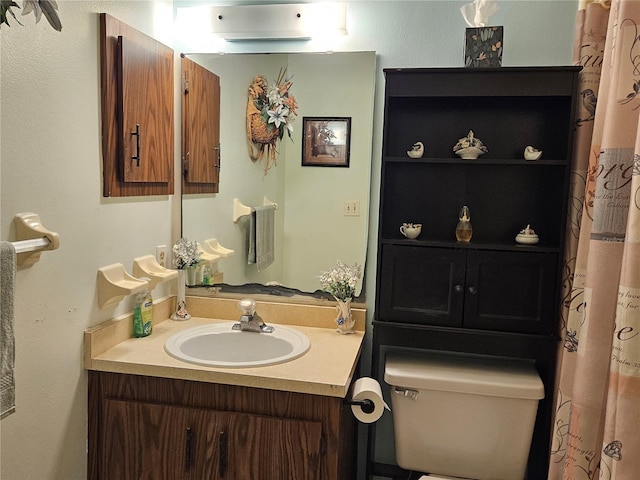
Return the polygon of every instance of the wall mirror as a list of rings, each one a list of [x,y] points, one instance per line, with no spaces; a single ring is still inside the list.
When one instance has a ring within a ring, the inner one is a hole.
[[[218,76],[220,80],[220,163],[218,193],[182,195],[182,235],[205,246],[208,239],[216,239],[220,245],[234,251],[233,255],[218,260],[218,270],[223,274],[221,291],[236,291],[251,293],[291,294],[289,290],[312,293],[320,288],[317,276],[340,260],[348,264],[356,263],[364,267],[367,249],[372,143],[375,70],[375,52],[343,52],[337,53],[211,54],[188,54],[188,58]],[[291,140],[286,136],[277,144],[277,164],[265,173],[265,159],[254,163],[249,157],[246,122],[248,89],[256,75],[266,75],[270,86],[285,67],[292,80],[291,92],[299,105]],[[323,165],[303,165],[303,117],[350,118],[350,146],[348,167],[339,168]],[[263,205],[266,198],[278,205],[275,214],[275,262],[261,271],[247,262],[249,217],[245,215],[234,222],[234,200],[248,207]],[[189,290],[196,294],[205,293],[206,289]],[[362,280],[355,293],[361,295]]]

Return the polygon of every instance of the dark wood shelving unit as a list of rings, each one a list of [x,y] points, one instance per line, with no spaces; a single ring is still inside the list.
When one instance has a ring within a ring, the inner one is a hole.
[[[533,360],[545,387],[546,397],[540,402],[529,460],[528,480],[546,479],[556,357],[566,217],[579,67],[505,67],[485,68],[384,69],[386,81],[378,244],[377,283],[373,328],[372,375],[383,384],[385,352],[395,349],[430,350]],[[376,462],[376,427],[372,424],[369,433],[368,474],[405,479],[407,474],[399,466]],[[471,129],[489,150],[477,160],[459,159],[452,150],[458,139],[465,136]],[[458,214],[463,205],[470,207],[473,236],[470,243],[458,243],[455,236]],[[537,245],[516,244],[515,235],[529,223],[541,239]],[[404,239],[398,228],[405,222],[422,223],[422,234],[415,240]],[[523,150],[529,144],[543,151],[543,157],[535,161],[523,160]],[[425,157],[411,160],[406,153],[416,141],[424,143]]]

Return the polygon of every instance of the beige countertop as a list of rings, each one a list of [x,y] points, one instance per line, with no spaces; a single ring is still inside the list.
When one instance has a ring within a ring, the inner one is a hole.
[[[168,318],[173,296],[168,301],[154,306],[154,319],[153,334],[144,338],[130,338],[130,316],[105,322],[90,329],[85,333],[85,368],[92,370],[180,379],[296,392],[344,398],[347,394],[356,369],[365,333],[361,329],[350,335],[340,335],[325,319],[317,317],[331,316],[335,319],[335,309],[330,307],[329,312],[316,311],[309,314],[319,326],[309,326],[307,320],[298,324],[292,320],[280,322],[298,329],[310,338],[311,348],[303,356],[288,362],[269,366],[238,368],[219,368],[186,363],[165,353],[164,344],[170,336],[184,329],[216,322],[229,322],[224,313],[225,309],[207,299],[204,307],[193,300],[191,309],[188,298],[187,307],[191,313],[201,315],[206,310],[207,316],[195,316],[186,321],[162,320]],[[363,310],[353,313],[359,317],[357,324],[363,325],[365,314]],[[221,312],[221,318],[208,318],[209,313]],[[271,321],[263,315],[264,321],[277,327],[277,322]],[[287,315],[282,313],[279,319],[284,320]],[[270,305],[271,309],[278,310],[277,306]]]

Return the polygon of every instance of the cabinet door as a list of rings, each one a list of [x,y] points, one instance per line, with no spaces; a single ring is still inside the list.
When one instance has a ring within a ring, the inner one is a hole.
[[[187,58],[181,58],[183,88],[182,105],[182,127],[183,193],[217,193],[219,189],[220,147],[220,80],[218,76]]]
[[[556,283],[557,255],[553,253],[478,251],[469,251],[467,263],[467,279],[465,288],[464,327],[515,332],[542,333],[551,333],[557,306],[556,297]]]
[[[119,66],[118,105],[120,122],[119,126],[120,156],[124,182],[161,182],[166,183],[171,181],[171,167],[173,160],[173,80],[173,61],[155,50],[151,44],[141,44],[131,40],[127,37],[119,36],[118,40]]]
[[[379,318],[382,320],[448,326],[461,326],[465,273],[465,251],[454,249],[398,245],[383,245],[380,283],[378,295],[379,299]]]
[[[228,475],[220,478],[235,480],[257,479],[264,480],[319,480],[319,468],[321,449],[322,426],[320,421],[306,421],[273,417],[233,413],[229,413],[229,434]]]
[[[189,409],[138,402],[109,399],[105,399],[104,425],[101,429],[101,442],[100,471],[102,480],[177,479],[187,478],[186,464],[187,428],[189,424]]]
[[[159,480],[245,480],[249,479],[272,480],[315,480],[319,478],[322,431],[322,422],[290,419],[124,400],[105,399],[104,424],[101,433],[100,479],[107,480],[148,479]]]

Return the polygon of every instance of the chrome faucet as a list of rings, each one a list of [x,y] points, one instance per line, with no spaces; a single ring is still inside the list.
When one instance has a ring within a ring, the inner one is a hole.
[[[243,313],[239,322],[233,325],[232,329],[234,330],[255,332],[262,333],[272,333],[275,327],[266,325],[260,316],[256,314],[256,302],[252,299],[248,298],[240,301],[238,305],[240,309]]]

